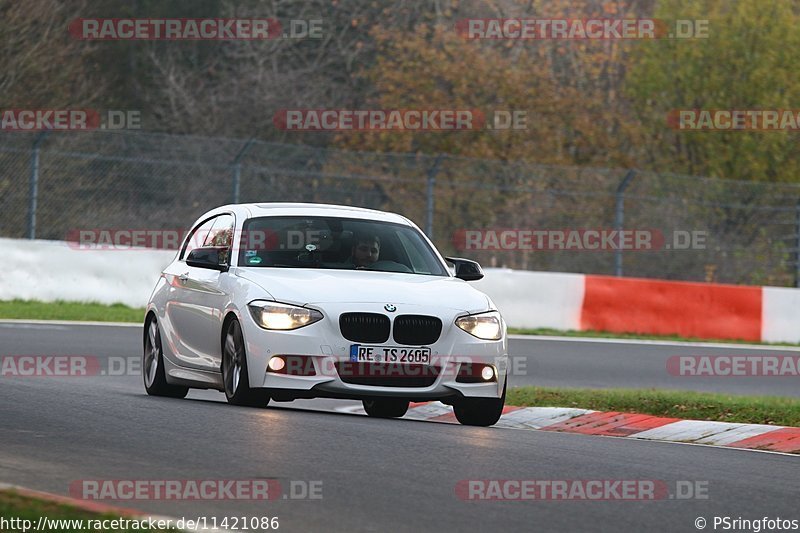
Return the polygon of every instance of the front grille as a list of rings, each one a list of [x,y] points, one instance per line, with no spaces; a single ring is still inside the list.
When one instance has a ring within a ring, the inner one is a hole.
[[[384,343],[389,339],[390,325],[389,319],[386,315],[371,313],[345,313],[340,316],[339,324],[341,333],[343,337],[353,342],[374,343]]]
[[[357,385],[389,387],[428,387],[434,384],[441,370],[439,366],[417,365],[410,365],[394,363],[376,363],[340,361],[335,363],[335,365],[340,378],[344,383]]]
[[[406,345],[429,345],[435,343],[439,338],[442,328],[442,322],[438,317],[419,315],[400,315],[394,320],[393,337],[396,343]]]

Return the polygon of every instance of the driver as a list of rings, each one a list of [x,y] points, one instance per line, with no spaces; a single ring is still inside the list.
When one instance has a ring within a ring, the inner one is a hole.
[[[364,233],[357,235],[352,248],[350,261],[355,268],[365,268],[375,263],[378,259],[381,245],[379,235]]]

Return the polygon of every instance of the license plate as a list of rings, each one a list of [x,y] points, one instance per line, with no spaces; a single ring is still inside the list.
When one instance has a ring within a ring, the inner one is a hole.
[[[380,362],[414,364],[429,364],[431,359],[431,349],[427,347],[405,347],[383,346],[375,346],[355,344],[350,346],[350,361],[355,362]]]

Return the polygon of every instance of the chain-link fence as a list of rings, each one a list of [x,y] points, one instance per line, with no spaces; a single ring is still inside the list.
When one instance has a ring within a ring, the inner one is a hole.
[[[333,203],[389,210],[405,215],[424,229],[443,253],[473,258],[487,266],[688,280],[788,286],[797,285],[800,185],[745,182],[618,169],[563,167],[446,156],[355,152],[248,140],[133,132],[98,131],[66,133],[0,133],[0,237],[62,239],[79,229],[171,229],[189,226],[203,211],[225,203],[280,201]],[[615,250],[612,245],[589,250],[584,246],[521,246],[489,239],[510,230],[556,230],[582,236],[589,230],[621,230],[651,230],[660,237],[653,250]],[[478,236],[475,240],[463,239],[467,230]]]

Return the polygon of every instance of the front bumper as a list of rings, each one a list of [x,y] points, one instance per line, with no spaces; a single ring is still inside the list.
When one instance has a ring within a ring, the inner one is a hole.
[[[358,304],[357,310],[351,303],[347,306],[312,306],[322,311],[325,318],[317,323],[292,331],[269,331],[259,327],[248,313],[243,313],[243,331],[247,348],[248,368],[251,387],[274,389],[277,399],[328,397],[357,399],[373,397],[401,397],[416,401],[431,400],[450,400],[461,397],[482,398],[499,398],[502,394],[507,368],[507,337],[494,341],[480,340],[454,325],[455,318],[467,314],[450,309],[424,307],[403,304],[401,314],[428,314],[440,317],[443,322],[442,334],[437,342],[428,346],[431,350],[432,364],[438,367],[438,373],[432,383],[419,386],[419,380],[409,379],[410,387],[403,386],[402,381],[394,380],[396,386],[386,386],[346,383],[337,368],[337,363],[350,362],[350,345],[356,343],[343,338],[339,330],[338,318],[341,313],[355,311],[385,313],[381,304]],[[292,376],[267,372],[268,361],[275,355],[293,355],[308,356],[313,364],[315,376]],[[477,363],[494,365],[497,370],[497,381],[482,383],[463,383],[455,380],[462,363]],[[390,340],[385,345],[397,345]]]

